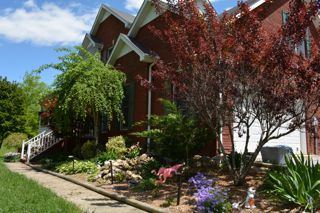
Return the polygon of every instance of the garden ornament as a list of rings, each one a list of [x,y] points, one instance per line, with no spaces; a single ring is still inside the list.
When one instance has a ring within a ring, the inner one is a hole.
[[[255,203],[255,196],[256,190],[252,187],[250,187],[247,192],[247,196],[245,202],[245,208],[249,209],[256,208]]]
[[[154,170],[151,172],[157,176],[158,176],[159,180],[156,182],[161,184],[164,183],[165,183],[167,178],[170,178],[177,174],[180,169],[181,168],[185,165],[183,164],[177,164],[173,166],[168,168],[165,167],[161,167],[157,173]]]

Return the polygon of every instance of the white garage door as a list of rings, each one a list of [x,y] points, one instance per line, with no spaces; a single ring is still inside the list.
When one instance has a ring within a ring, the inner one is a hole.
[[[288,146],[292,148],[294,153],[298,154],[301,150],[300,139],[303,133],[300,132],[300,130],[296,130],[288,135],[287,135],[275,140],[272,140],[265,145],[266,146],[273,146],[284,145]],[[252,126],[250,130],[250,140],[248,148],[249,153],[250,152],[254,152],[257,146],[258,142],[260,138],[261,132],[260,124],[256,121]],[[245,145],[246,135],[239,137],[238,133],[234,131],[234,135],[235,147],[236,151],[242,153],[244,152]],[[286,131],[285,127],[279,130],[280,133]],[[304,134],[302,138],[305,137]]]

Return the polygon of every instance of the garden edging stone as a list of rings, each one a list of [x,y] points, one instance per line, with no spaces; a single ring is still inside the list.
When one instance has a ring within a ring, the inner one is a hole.
[[[61,174],[57,173],[41,168],[41,167],[26,163],[28,166],[35,170],[42,172],[61,178],[65,180],[73,183],[86,188],[102,195],[110,198],[127,204],[137,208],[148,212],[157,213],[171,213],[168,211],[166,211],[160,208],[155,207],[137,200],[131,199],[125,196],[120,195],[116,193],[108,192],[86,183],[84,183],[74,179]]]

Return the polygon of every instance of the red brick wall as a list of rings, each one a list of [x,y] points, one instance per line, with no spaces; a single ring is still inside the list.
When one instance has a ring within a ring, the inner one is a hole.
[[[169,61],[173,56],[166,42],[162,41],[158,36],[154,34],[154,28],[164,31],[167,27],[168,28],[164,21],[164,18],[161,16],[151,22],[141,28],[135,38],[136,40],[142,44],[146,48],[158,54],[162,60]]]
[[[231,138],[228,127],[224,127],[222,133],[222,139],[223,145],[225,149],[226,152],[229,153],[232,151],[232,147]]]
[[[276,0],[278,1],[274,1],[271,3],[266,3],[264,4],[260,7],[255,10],[259,13],[259,17],[263,19],[263,27],[269,31],[276,31],[280,29],[282,25],[282,12],[284,11],[288,11],[289,5],[289,1],[287,0]]]
[[[120,33],[128,34],[128,29],[126,28],[125,27],[124,23],[117,19],[115,16],[111,15],[109,17],[100,24],[96,34],[95,37],[97,38],[103,43],[104,47],[102,51],[102,53],[112,46],[114,41],[114,45],[117,40]]]

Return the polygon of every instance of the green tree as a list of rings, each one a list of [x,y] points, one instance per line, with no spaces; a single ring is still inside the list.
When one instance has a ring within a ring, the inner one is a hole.
[[[86,50],[80,47],[76,47],[72,49],[57,49],[61,52],[66,52],[66,54],[59,57],[60,62],[55,64],[48,64],[41,67],[38,71],[42,71],[49,68],[53,68],[62,72],[58,75],[54,83],[54,96],[58,97],[55,116],[59,116],[63,119],[63,123],[70,123],[70,116],[77,119],[81,119],[84,121],[89,116],[93,117],[94,125],[94,134],[96,141],[99,141],[100,127],[99,129],[100,119],[100,113],[103,112],[106,116],[108,122],[110,123],[114,118],[121,119],[122,117],[122,100],[124,96],[123,85],[126,79],[125,74],[118,71],[113,67],[102,63],[98,55],[93,55]]]
[[[0,142],[11,132],[23,132],[24,123],[23,108],[23,103],[24,101],[23,96],[23,92],[17,83],[8,81],[7,79],[0,76]]]
[[[25,122],[24,125],[24,132],[30,136],[35,136],[38,132],[38,113],[40,112],[41,108],[41,102],[49,90],[48,86],[43,82],[40,81],[40,76],[36,75],[33,73],[25,73],[25,74],[22,84],[21,82],[21,87],[23,91],[24,97],[24,102],[23,106],[24,108],[24,118]]]
[[[174,161],[178,162],[185,161],[189,162],[189,157],[195,154],[201,150],[207,142],[208,142],[214,137],[211,130],[207,127],[199,122],[199,120],[194,116],[181,111],[177,107],[174,103],[167,100],[160,99],[165,109],[166,113],[165,115],[153,115],[149,121],[152,127],[151,130],[144,131],[137,133],[133,134],[139,137],[150,137],[154,143],[152,149],[155,153],[163,157],[168,158]],[[145,124],[145,122],[141,122],[140,124]]]

